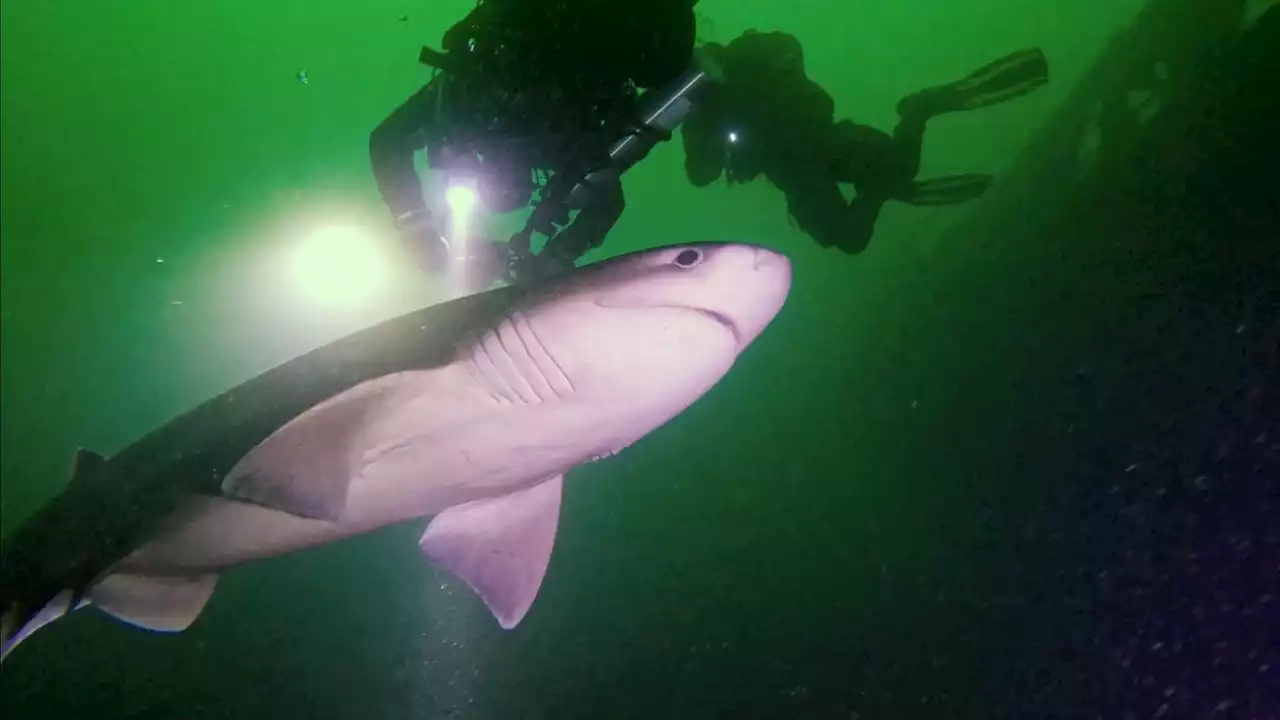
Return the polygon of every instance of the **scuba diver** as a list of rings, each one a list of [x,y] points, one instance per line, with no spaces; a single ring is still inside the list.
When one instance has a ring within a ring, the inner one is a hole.
[[[744,183],[762,175],[785,194],[789,212],[800,228],[824,247],[835,247],[849,254],[861,253],[870,242],[881,207],[891,200],[917,205],[944,205],[972,200],[982,195],[993,181],[990,175],[970,174],[917,181],[926,122],[939,115],[993,105],[1027,93],[1048,81],[1047,61],[1039,48],[1012,53],[952,83],[926,89],[901,99],[896,109],[901,119],[892,135],[848,120],[834,121],[834,103],[829,93],[806,76],[802,47],[795,37],[785,33],[748,31],[725,46],[711,43],[699,48],[718,63],[724,78],[707,95],[682,130],[687,179],[698,188],[708,185],[724,174],[728,183]],[[857,195],[850,203],[842,196],[839,184],[853,184]]]
[[[694,0],[662,0],[618,5],[587,0],[480,0],[469,14],[445,33],[440,53],[425,47],[419,60],[441,71],[379,124],[370,137],[370,164],[381,195],[394,217],[398,231],[415,247],[424,270],[441,272],[451,253],[438,221],[428,210],[413,162],[414,151],[427,148],[429,165],[437,171],[473,173],[484,207],[499,214],[529,205],[540,174],[551,177],[561,196],[529,222],[551,237],[537,259],[545,266],[530,270],[531,275],[565,267],[602,242],[626,206],[618,173],[595,176],[588,201],[577,202],[578,216],[569,224],[567,197],[591,171],[611,165],[620,136],[640,139],[647,129],[637,91],[665,88],[678,83],[692,64],[695,32]],[[468,259],[468,273],[484,286],[510,269],[507,248],[495,242],[470,243],[483,248]],[[522,259],[533,261],[527,242],[534,228],[527,228],[520,236]],[[632,165],[648,152],[628,151]],[[659,126],[657,138],[646,138],[648,147],[665,138]]]

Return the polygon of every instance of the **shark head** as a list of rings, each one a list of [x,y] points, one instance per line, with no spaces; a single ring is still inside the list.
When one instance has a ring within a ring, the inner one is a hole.
[[[516,359],[512,367],[524,365],[529,370],[520,372],[530,389],[540,385],[567,389],[564,398],[572,403],[592,405],[598,418],[602,403],[641,422],[646,418],[661,422],[682,410],[722,378],[737,358],[775,317],[785,302],[791,283],[791,265],[785,256],[754,245],[708,243],[673,246],[627,254],[583,268],[547,285],[512,318],[510,338],[524,341],[513,356],[532,358],[526,363]]]

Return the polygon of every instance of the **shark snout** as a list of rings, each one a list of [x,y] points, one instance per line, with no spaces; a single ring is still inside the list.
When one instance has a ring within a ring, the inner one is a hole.
[[[640,271],[613,286],[602,285],[594,292],[591,301],[597,307],[615,310],[658,308],[682,309],[699,314],[728,330],[733,336],[735,351],[741,351],[767,327],[783,306],[790,290],[792,274],[791,262],[786,256],[767,248],[745,243],[706,243],[665,248],[634,256],[630,263]],[[624,333],[616,324],[610,324],[609,333]]]
[[[745,256],[730,277],[725,277],[723,302],[718,309],[720,313],[732,319],[739,346],[744,347],[752,342],[768,325],[782,308],[790,290],[792,274],[791,263],[786,256],[766,248],[757,246],[740,246]]]
[[[785,265],[788,272],[790,264],[789,259],[785,256],[762,247],[755,247],[753,269],[757,271],[764,270],[768,270],[778,265]]]

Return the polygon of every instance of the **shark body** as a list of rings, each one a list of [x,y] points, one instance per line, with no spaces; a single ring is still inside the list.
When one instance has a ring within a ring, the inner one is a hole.
[[[423,309],[359,332],[285,363],[198,406],[108,459],[79,450],[68,487],[6,540],[0,562],[3,655],[47,623],[89,604],[144,629],[175,632],[188,628],[209,601],[221,572],[238,565],[339,540],[414,519],[431,518],[419,544],[426,558],[459,576],[480,596],[504,628],[515,627],[529,610],[543,579],[555,539],[564,474],[575,467],[622,450],[684,410],[718,382],[782,308],[790,288],[790,262],[782,255],[748,244],[695,244],[625,254],[537,284],[502,288]]]

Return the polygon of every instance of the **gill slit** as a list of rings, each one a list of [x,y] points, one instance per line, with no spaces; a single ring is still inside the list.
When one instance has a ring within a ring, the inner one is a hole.
[[[482,386],[495,401],[500,404],[510,404],[514,401],[503,388],[501,375],[486,346],[484,334],[476,339],[470,354],[471,364]],[[487,361],[488,368],[484,367],[486,363],[481,361]]]
[[[516,322],[518,315],[514,313],[508,321],[514,335],[518,339],[523,350],[530,363],[532,370],[550,391],[552,395],[559,397],[554,387],[548,380],[539,365],[521,328]],[[534,396],[541,402],[547,399],[539,390],[536,384],[525,379],[530,387]]]
[[[508,379],[508,384],[521,402],[526,404],[541,400],[537,390],[521,370],[517,356],[512,353],[504,336],[504,330],[510,329],[510,332],[518,336],[518,331],[508,317],[504,318],[490,333],[496,341],[498,345],[509,364],[510,371],[513,377]]]
[[[576,387],[560,363],[553,357],[528,318],[516,311],[473,340],[470,352],[470,372],[495,402],[505,404],[530,404],[565,398],[576,393]]]
[[[546,346],[527,317],[518,311],[512,314],[513,325],[519,323],[527,333],[529,340],[546,359],[558,374],[559,378],[568,389],[568,394],[574,394],[578,391],[572,380]],[[543,375],[552,391],[560,398],[565,397],[557,388],[557,383],[546,377],[545,371]],[[533,358],[529,342],[524,339],[525,333],[518,333],[526,344],[526,349]]]

